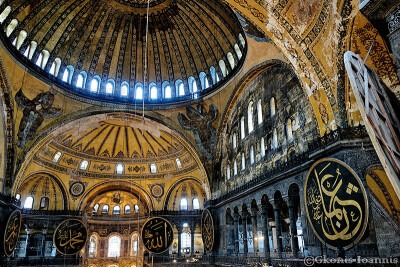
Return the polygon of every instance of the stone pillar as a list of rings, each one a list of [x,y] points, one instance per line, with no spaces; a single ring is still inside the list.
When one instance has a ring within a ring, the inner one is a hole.
[[[258,244],[258,237],[257,220],[257,215],[258,211],[254,209],[253,209],[251,214],[252,224],[253,239],[254,249],[254,253],[255,255],[258,254],[259,247]]]
[[[276,231],[277,243],[277,247],[278,257],[281,258],[282,256],[282,239],[281,220],[281,212],[280,201],[275,201],[274,211],[275,219]]]
[[[239,226],[239,216],[238,214],[234,214],[234,245],[235,255],[238,256],[239,252],[239,234],[238,230]]]
[[[194,222],[192,222],[191,227],[191,254],[193,257],[194,253],[194,247],[195,241],[194,243],[195,235],[196,223]]]
[[[264,253],[266,258],[270,258],[270,254],[269,239],[269,231],[268,218],[267,207],[265,206],[262,207],[262,212],[261,212],[263,220],[262,221],[262,227],[264,238],[263,243],[264,241]]]
[[[242,217],[243,233],[244,252],[244,256],[247,257],[248,249],[247,232],[247,218],[248,214],[246,210],[245,212],[242,212]]]
[[[296,219],[296,207],[293,199],[289,199],[289,213],[290,225],[291,245],[294,257],[297,258],[298,258],[298,247],[299,249],[298,243]]]
[[[26,229],[27,236],[26,238],[26,242],[25,257],[28,257],[30,250],[30,249],[29,245],[32,233],[33,232],[29,229]]]
[[[178,258],[181,257],[181,238],[183,227],[182,225],[177,225],[178,235]]]
[[[46,257],[45,256],[46,246],[46,239],[48,230],[47,229],[43,229],[42,233],[43,233],[42,249],[42,258]]]

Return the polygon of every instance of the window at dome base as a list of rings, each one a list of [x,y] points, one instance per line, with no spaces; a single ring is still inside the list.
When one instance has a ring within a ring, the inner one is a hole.
[[[171,103],[185,105],[190,101],[202,99],[218,91],[241,70],[247,54],[247,45],[244,37],[244,31],[239,20],[230,7],[220,1],[206,0],[200,2],[194,0],[176,1],[163,7],[165,14],[191,14],[182,16],[179,20],[166,19],[163,14],[159,14],[158,6],[166,0],[150,1],[150,13],[152,13],[148,29],[156,29],[157,33],[150,38],[151,45],[147,46],[146,42],[138,41],[138,37],[146,35],[147,27],[137,27],[133,30],[126,31],[125,23],[132,28],[133,17],[139,21],[146,21],[146,15],[136,6],[145,7],[140,1],[116,0],[108,7],[110,14],[119,14],[119,19],[107,21],[109,16],[99,16],[99,5],[87,5],[83,10],[81,5],[68,5],[69,1],[52,1],[47,5],[36,5],[33,12],[26,8],[15,8],[20,6],[19,0],[10,0],[0,6],[0,25],[3,29],[0,33],[5,46],[21,63],[34,72],[37,77],[46,83],[50,79],[56,90],[66,90],[75,98],[102,106],[128,105],[137,109],[137,100],[144,103],[145,109],[163,109],[172,107]],[[53,10],[67,10],[62,20],[53,19]],[[103,41],[102,32],[113,32],[112,41]],[[72,31],[82,36],[92,36],[89,43],[86,38],[70,38]],[[83,25],[97,25],[98,31]],[[179,32],[171,34],[170,29],[180,29]],[[145,58],[149,58],[145,69],[143,65]],[[128,10],[122,6],[136,7]]]

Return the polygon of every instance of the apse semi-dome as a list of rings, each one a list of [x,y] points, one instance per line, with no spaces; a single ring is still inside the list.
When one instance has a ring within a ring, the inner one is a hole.
[[[0,22],[3,28],[1,35],[2,41],[13,55],[46,81],[75,95],[84,96],[89,99],[115,103],[132,104],[145,102],[147,108],[155,108],[202,98],[220,87],[239,70],[243,63],[247,49],[243,31],[237,18],[230,8],[216,0],[150,0],[148,31],[146,28],[147,0],[94,0],[30,1],[10,0],[0,2]]]

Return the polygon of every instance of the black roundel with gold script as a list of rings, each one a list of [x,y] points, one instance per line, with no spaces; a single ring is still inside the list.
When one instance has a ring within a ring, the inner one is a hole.
[[[214,225],[212,216],[211,212],[207,209],[205,209],[202,214],[201,221],[201,229],[203,242],[205,250],[209,253],[212,251],[214,243]]]
[[[148,251],[153,253],[158,254],[165,252],[171,245],[173,241],[173,230],[171,224],[166,219],[159,217],[154,217],[149,219],[144,223],[141,234],[144,246]]]
[[[368,212],[368,206],[365,189],[357,175],[344,163],[335,159],[326,158],[318,161],[312,166],[307,176],[304,192],[307,215],[314,232],[322,243],[333,249],[340,247],[347,249],[357,244],[362,237],[367,226]]]
[[[78,253],[85,245],[87,238],[87,234],[88,234],[86,226],[80,220],[76,219],[67,219],[60,224],[57,228],[54,234],[53,240],[56,248],[61,254],[66,255],[72,255]]]
[[[20,231],[21,225],[21,212],[18,210],[14,210],[16,211],[12,212],[7,222],[5,230],[4,239],[4,252],[7,257],[10,257],[14,251],[15,248],[17,243]]]

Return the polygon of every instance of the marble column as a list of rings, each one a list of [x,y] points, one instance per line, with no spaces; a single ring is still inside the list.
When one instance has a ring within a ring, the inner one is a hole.
[[[42,234],[43,232],[42,248],[42,258],[46,257],[45,256],[46,246],[46,239],[48,230],[47,229],[43,229]]]
[[[282,238],[281,219],[281,213],[280,202],[276,202],[275,204],[274,211],[276,228],[277,246],[278,257],[281,258],[282,256]]]
[[[27,236],[26,238],[26,242],[25,257],[28,257],[30,250],[30,249],[29,245],[32,233],[33,232],[29,229],[26,229]]]
[[[290,225],[291,245],[294,257],[297,258],[298,258],[298,247],[299,249],[298,243],[296,219],[296,210],[295,201],[291,199],[289,199],[289,213]]]
[[[244,256],[247,257],[248,252],[248,248],[247,231],[247,221],[248,215],[247,210],[246,212],[242,212],[242,218],[243,234],[244,252]]]
[[[195,241],[194,243],[195,235],[196,223],[194,222],[192,222],[191,227],[191,254],[193,257],[194,253],[194,247]]]
[[[238,214],[234,214],[234,245],[235,255],[238,256],[239,252],[239,220],[239,216]]]
[[[178,257],[181,257],[181,239],[183,227],[182,225],[177,225],[178,235]]]
[[[257,217],[258,211],[254,209],[253,209],[251,213],[252,227],[253,237],[254,255],[257,255],[259,250],[258,237],[257,221]]]
[[[261,212],[263,220],[262,221],[262,226],[264,238],[263,243],[264,241],[264,251],[265,257],[270,258],[270,254],[269,237],[269,231],[268,218],[267,207],[262,207],[262,212]]]

